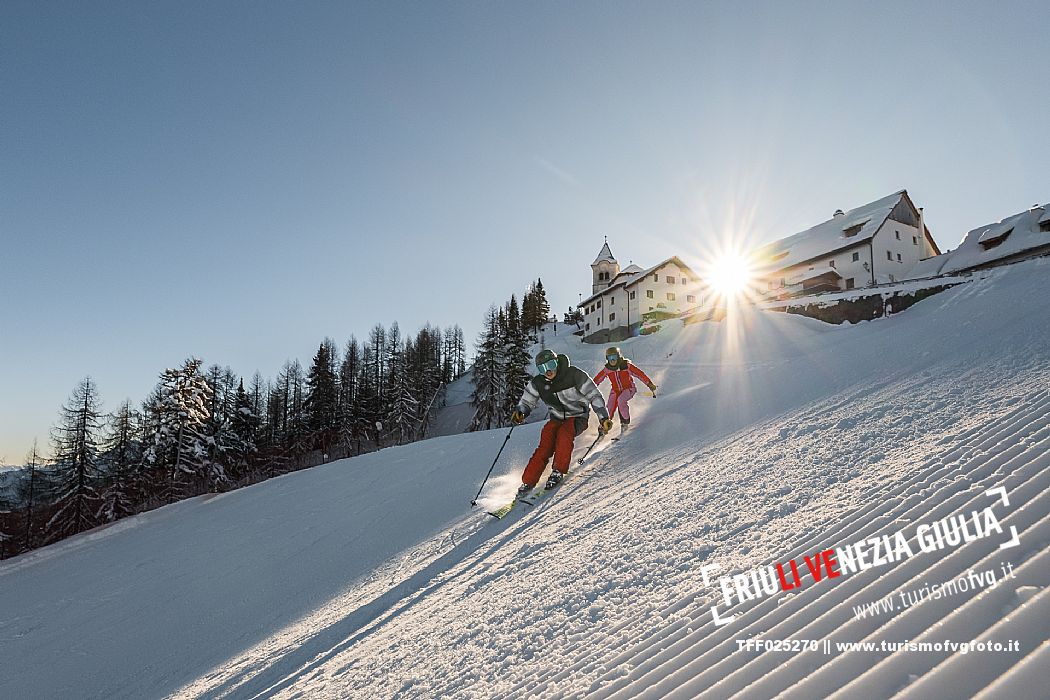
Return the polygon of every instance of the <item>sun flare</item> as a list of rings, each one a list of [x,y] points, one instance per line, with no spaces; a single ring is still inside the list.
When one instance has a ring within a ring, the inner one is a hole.
[[[712,262],[707,277],[707,282],[714,291],[728,298],[740,295],[749,287],[754,274],[748,261],[741,255],[734,253],[729,253],[721,256]]]

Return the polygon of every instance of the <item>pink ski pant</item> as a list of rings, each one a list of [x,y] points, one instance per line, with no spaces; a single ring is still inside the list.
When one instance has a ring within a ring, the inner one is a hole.
[[[614,415],[618,410],[621,418],[630,421],[630,414],[628,402],[636,393],[636,388],[632,386],[618,393],[614,389],[611,393],[607,405],[610,417]]]

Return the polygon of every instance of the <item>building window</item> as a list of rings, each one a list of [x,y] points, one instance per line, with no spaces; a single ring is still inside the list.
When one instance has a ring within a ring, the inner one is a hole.
[[[917,236],[913,236],[913,245],[918,245],[918,238]]]
[[[895,231],[896,240],[901,240],[901,236],[899,231]]]
[[[590,328],[590,324],[588,323],[586,324],[585,325],[585,330],[589,330]]]
[[[887,250],[886,252],[887,258],[888,260],[892,261],[893,259],[892,252]]]
[[[659,280],[658,274],[654,274],[654,282],[658,282]]]
[[[833,259],[829,261],[829,265],[831,268],[835,268],[836,267],[835,260],[834,261]]]
[[[673,293],[667,293],[667,300],[670,301],[674,301],[675,299],[675,294]]]
[[[676,279],[672,276],[666,276],[666,282],[669,284],[674,284]]]
[[[902,257],[901,253],[897,253],[896,255],[897,259],[898,262],[902,262]]]
[[[634,300],[636,296],[636,292],[632,291],[629,294],[629,300]]]
[[[852,257],[852,261],[855,262],[859,261],[859,252],[853,252]]]
[[[682,284],[684,285],[688,284],[689,281],[687,277],[682,277]]]
[[[598,308],[600,309],[602,305],[601,299],[599,299],[596,304],[596,308]]]
[[[614,321],[615,319],[615,313],[610,313],[609,315],[609,319],[610,321]]]
[[[856,288],[855,287],[855,279],[853,278],[847,278],[845,281],[846,288],[847,290]]]
[[[845,237],[851,237],[857,235],[861,231],[864,226],[866,222],[857,224],[848,228],[844,229],[844,233]]]
[[[610,300],[610,304],[615,305],[615,297],[611,297]]]
[[[647,290],[646,292],[647,298],[651,299],[654,298],[654,294],[653,290]]]
[[[781,278],[779,281],[781,289],[782,288],[786,286],[786,278]]]
[[[687,295],[687,302],[690,303],[695,303],[696,299],[697,298],[693,295]]]
[[[1040,222],[1039,227],[1041,232],[1050,232],[1050,219]]]
[[[650,306],[649,307],[649,311],[653,311],[654,309],[654,307]]]

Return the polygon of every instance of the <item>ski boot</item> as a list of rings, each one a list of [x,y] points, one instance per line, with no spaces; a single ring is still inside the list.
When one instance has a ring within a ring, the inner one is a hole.
[[[549,476],[545,485],[545,490],[551,490],[558,486],[564,478],[566,474],[553,470]]]
[[[628,418],[627,420],[621,419],[620,422],[620,436],[627,432],[630,427],[630,421]]]
[[[531,492],[534,487],[524,483],[522,483],[518,488],[515,496],[515,500],[520,500]]]

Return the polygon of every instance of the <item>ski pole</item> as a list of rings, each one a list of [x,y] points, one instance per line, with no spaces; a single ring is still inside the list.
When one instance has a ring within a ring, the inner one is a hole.
[[[507,434],[505,439],[481,485],[476,496],[471,502],[471,506],[477,505],[477,499],[480,495],[492,472],[502,452],[510,438],[513,431],[516,425],[512,425],[509,432]]]
[[[597,444],[606,434],[600,431],[599,430],[599,434],[591,445],[586,451],[582,457],[577,460],[577,464],[582,464],[586,458]]]

